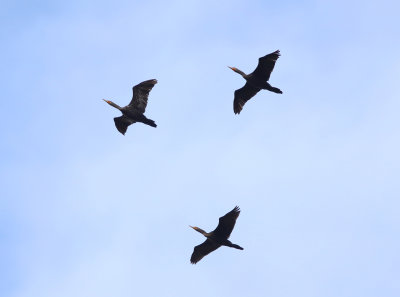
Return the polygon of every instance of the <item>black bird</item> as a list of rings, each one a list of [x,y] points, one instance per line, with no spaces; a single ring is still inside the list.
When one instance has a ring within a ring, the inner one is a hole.
[[[234,96],[234,101],[233,106],[235,114],[239,114],[241,111],[245,103],[258,93],[261,89],[265,89],[277,93],[282,94],[282,91],[279,89],[271,86],[267,81],[268,81],[273,70],[276,62],[280,55],[280,51],[278,50],[263,57],[259,58],[258,66],[256,68],[251,74],[246,74],[240,70],[234,67],[229,67],[234,71],[238,73],[246,80],[246,84],[241,88],[235,91]]]
[[[217,249],[221,246],[226,246],[242,250],[244,249],[238,245],[234,244],[228,240],[233,229],[235,225],[237,219],[240,213],[240,209],[237,205],[234,209],[222,217],[219,218],[219,223],[215,230],[209,233],[197,227],[190,227],[204,235],[208,239],[201,244],[195,247],[190,260],[192,264],[195,264],[201,260],[205,256]]]
[[[158,127],[153,120],[147,118],[144,114],[147,105],[149,93],[157,82],[156,78],[150,80],[144,81],[137,85],[132,88],[133,94],[131,102],[126,107],[121,107],[111,101],[102,99],[110,105],[120,110],[123,115],[119,117],[114,118],[115,125],[119,132],[125,135],[127,130],[128,126],[134,123],[139,122],[146,124],[153,127]]]

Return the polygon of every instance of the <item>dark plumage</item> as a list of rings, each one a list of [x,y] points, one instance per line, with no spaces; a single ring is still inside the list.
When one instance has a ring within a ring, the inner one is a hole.
[[[234,67],[229,67],[234,71],[240,74],[246,80],[246,84],[241,88],[235,91],[234,95],[234,99],[233,108],[235,114],[239,114],[243,108],[244,104],[254,96],[262,89],[265,89],[277,93],[282,94],[282,91],[279,89],[271,86],[267,81],[268,81],[273,70],[276,62],[280,55],[280,51],[278,50],[259,59],[258,65],[254,71],[250,74],[246,74],[240,70]]]
[[[132,88],[133,94],[131,102],[126,106],[121,108],[121,107],[111,101],[102,99],[110,105],[120,110],[123,115],[119,117],[114,118],[115,125],[119,132],[125,135],[127,130],[128,126],[134,123],[139,122],[146,124],[153,127],[158,127],[153,120],[147,118],[144,114],[147,105],[149,93],[157,82],[156,78],[142,82]]]
[[[222,245],[242,250],[244,249],[238,245],[231,243],[228,239],[235,225],[237,219],[240,213],[240,209],[237,205],[234,209],[222,217],[219,218],[219,223],[215,230],[209,233],[197,227],[190,227],[204,235],[208,239],[201,244],[195,247],[190,260],[191,264],[195,264],[201,260],[205,256],[217,249]]]

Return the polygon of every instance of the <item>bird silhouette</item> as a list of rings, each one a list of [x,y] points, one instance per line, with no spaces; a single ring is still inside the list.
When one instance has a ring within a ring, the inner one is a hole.
[[[201,260],[205,256],[222,246],[226,246],[242,250],[244,249],[238,245],[234,244],[228,240],[233,229],[235,225],[237,219],[240,213],[240,209],[237,205],[233,210],[229,212],[225,215],[219,218],[219,223],[215,230],[209,233],[205,232],[205,231],[198,227],[190,227],[204,235],[207,239],[201,244],[194,247],[194,250],[191,256],[190,263],[195,264]]]
[[[234,94],[234,98],[233,107],[235,114],[239,114],[243,108],[246,102],[256,95],[260,90],[265,89],[275,93],[283,94],[279,88],[273,87],[266,81],[268,81],[273,70],[276,62],[280,55],[280,51],[278,50],[274,52],[259,58],[258,66],[256,68],[253,72],[247,75],[242,71],[234,67],[228,67],[237,73],[238,73],[246,80],[246,84],[241,88],[236,90]]]
[[[119,117],[114,118],[115,125],[119,132],[125,135],[126,132],[129,125],[134,124],[132,123],[140,122],[153,127],[158,127],[153,120],[147,118],[144,114],[147,105],[149,93],[157,82],[156,78],[144,81],[137,85],[132,88],[133,94],[131,101],[126,107],[121,107],[116,104],[112,101],[103,99],[105,102],[121,111],[123,115]]]

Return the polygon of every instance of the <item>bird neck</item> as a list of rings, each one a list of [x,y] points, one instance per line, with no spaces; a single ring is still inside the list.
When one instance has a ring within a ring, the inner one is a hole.
[[[234,71],[238,73],[243,77],[245,78],[246,76],[246,74],[242,71],[239,69],[238,70],[236,67]]]
[[[208,235],[210,234],[206,232],[200,228],[196,227],[196,229],[195,230],[202,234],[206,237],[210,236]]]
[[[123,109],[118,105],[111,101],[110,100],[109,105],[110,105],[119,110]]]

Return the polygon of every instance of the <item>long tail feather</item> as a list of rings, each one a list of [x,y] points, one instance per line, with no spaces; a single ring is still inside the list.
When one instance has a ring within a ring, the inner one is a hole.
[[[147,120],[143,122],[143,123],[153,127],[157,127],[156,123],[152,120],[150,119],[145,119]]]

